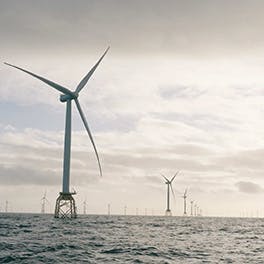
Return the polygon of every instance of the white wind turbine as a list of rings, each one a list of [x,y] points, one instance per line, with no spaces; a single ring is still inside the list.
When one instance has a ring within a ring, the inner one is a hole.
[[[87,210],[87,206],[86,197],[83,203],[83,214],[86,215],[86,210],[87,212],[86,208]]]
[[[192,200],[191,202],[190,200],[191,206],[191,216],[193,216],[193,206],[194,200]]]
[[[55,218],[62,218],[67,217],[76,218],[77,216],[76,210],[75,201],[72,195],[77,193],[69,191],[70,187],[70,168],[71,146],[71,125],[72,99],[75,103],[87,132],[94,149],[96,155],[101,177],[102,175],[102,170],[98,154],[92,135],[85,117],[80,105],[78,98],[80,92],[84,87],[106,54],[109,49],[109,46],[102,56],[81,81],[78,85],[76,89],[72,91],[56,83],[19,67],[6,63],[5,64],[15,68],[24,72],[38,79],[52,87],[61,92],[60,99],[61,102],[66,102],[66,122],[65,126],[64,149],[63,175],[62,191],[56,201],[55,214]]]
[[[41,199],[41,213],[44,214],[45,214],[46,201],[47,202],[49,203],[48,199],[46,197],[46,190],[42,198]]]
[[[165,180],[165,184],[167,185],[167,207],[165,213],[166,216],[170,216],[172,215],[170,207],[170,190],[171,190],[174,197],[175,197],[174,192],[172,187],[172,183],[176,176],[179,172],[179,171],[171,178],[173,179],[169,180],[162,174],[161,174]]]
[[[187,216],[186,200],[187,196],[187,189],[185,189],[184,195],[182,197],[184,200],[184,211],[183,215],[186,216]]]

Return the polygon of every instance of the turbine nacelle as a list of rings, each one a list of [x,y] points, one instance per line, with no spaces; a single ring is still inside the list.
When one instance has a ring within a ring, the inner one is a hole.
[[[61,94],[60,96],[60,100],[61,102],[65,102],[69,100],[77,99],[79,95],[77,94],[79,93],[74,93],[72,94]]]

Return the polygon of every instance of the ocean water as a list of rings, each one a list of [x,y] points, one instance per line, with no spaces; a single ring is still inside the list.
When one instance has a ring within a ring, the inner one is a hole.
[[[80,216],[76,219],[54,219],[52,215],[24,214],[0,214],[0,263],[125,263],[248,263],[264,263],[264,219],[237,218],[177,217],[133,216],[112,216],[92,215]]]

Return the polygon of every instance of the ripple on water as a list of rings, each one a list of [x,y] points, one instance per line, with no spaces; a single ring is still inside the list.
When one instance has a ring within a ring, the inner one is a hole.
[[[0,214],[0,263],[189,263],[193,264],[200,263],[264,263],[264,247],[262,246],[264,239],[263,225],[262,221],[245,219],[206,218],[156,217],[84,216],[76,220],[58,221],[51,216],[43,215],[30,215]]]

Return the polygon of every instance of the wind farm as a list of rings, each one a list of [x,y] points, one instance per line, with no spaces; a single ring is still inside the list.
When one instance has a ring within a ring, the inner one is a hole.
[[[98,1],[50,1],[13,0],[0,2],[0,33],[1,37],[0,92],[0,263],[184,263],[240,263],[263,264],[264,174],[263,158],[264,152],[264,79],[263,75],[264,35],[263,1],[194,0]]]

